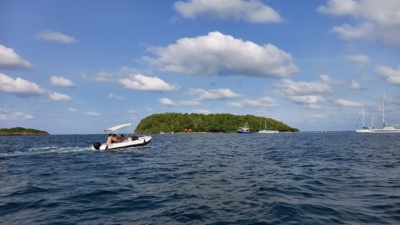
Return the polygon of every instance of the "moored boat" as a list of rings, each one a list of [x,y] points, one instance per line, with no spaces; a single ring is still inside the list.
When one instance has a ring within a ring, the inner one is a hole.
[[[385,95],[385,92],[383,96],[382,111],[382,124],[383,122],[382,128],[372,128],[370,133],[400,133],[400,126],[399,124],[395,125],[390,125],[387,123],[386,122],[385,111],[386,113]]]
[[[248,134],[252,133],[247,122],[246,122],[244,126],[243,127],[239,127],[237,132],[240,134]]]

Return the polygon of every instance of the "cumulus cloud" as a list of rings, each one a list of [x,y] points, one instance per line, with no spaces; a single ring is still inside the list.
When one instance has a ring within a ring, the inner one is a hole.
[[[261,23],[280,22],[283,20],[279,14],[275,10],[258,0],[215,0],[211,1],[205,0],[191,0],[186,2],[182,1],[177,1],[174,5],[175,10],[183,16],[183,17],[191,19],[202,16],[226,20],[230,19],[237,20],[243,20],[252,23]]]
[[[190,88],[189,89],[187,93],[190,95],[195,96],[193,97],[197,100],[212,100],[230,98],[235,98],[240,97],[240,95],[235,93],[229,89],[215,89],[207,90]]]
[[[69,95],[68,97],[68,95],[55,92],[52,92],[48,93],[49,98],[54,101],[70,101],[71,99]]]
[[[35,118],[32,115],[21,112],[15,112],[11,113],[1,108],[0,109],[0,120],[8,120],[6,121],[12,120],[16,120],[18,121],[23,120],[27,120]]]
[[[296,103],[303,104],[309,104],[311,105],[322,102],[325,100],[322,96],[316,94],[322,94],[331,92],[331,88],[330,85],[332,81],[328,75],[321,75],[320,80],[312,82],[296,82],[292,80],[288,79],[282,80],[279,86],[280,92],[284,94],[286,98]]]
[[[384,77],[385,77],[387,82],[392,84],[399,85],[400,85],[400,67],[396,69],[393,69],[389,67],[385,66],[381,66],[377,68],[377,73]]]
[[[5,47],[4,45],[0,45],[0,69],[28,69],[32,67],[30,62],[27,61],[20,57],[13,49]]]
[[[179,40],[174,44],[164,47],[148,49],[158,57],[154,58],[144,58],[148,61],[159,66],[165,71],[189,74],[206,75],[241,75],[260,76],[286,78],[292,74],[298,72],[298,68],[293,64],[291,55],[276,47],[274,45],[268,44],[261,46],[249,41],[244,41],[240,39],[236,39],[229,35],[225,35],[219,32],[211,32],[206,36],[201,36],[193,38],[183,38]]]
[[[159,101],[159,102],[164,105],[171,106],[191,106],[200,105],[200,102],[198,101],[184,101],[176,102],[170,99],[166,98],[162,98],[157,100]]]
[[[146,76],[139,74],[133,74],[123,78],[119,79],[119,83],[126,88],[145,91],[172,91],[177,90],[179,89],[178,85],[170,84],[157,77],[152,77]]]
[[[339,36],[346,39],[352,39],[371,38],[379,40],[384,46],[397,48],[400,47],[400,38],[398,38],[400,34],[400,15],[398,11],[400,7],[400,1],[396,0],[387,0],[383,1],[377,0],[328,0],[327,4],[323,6],[319,6],[317,9],[318,12],[328,14],[334,16],[352,16],[356,22],[354,25],[346,24],[340,26],[336,26],[333,28],[333,32],[338,33]]]
[[[357,55],[346,55],[345,58],[346,60],[360,64],[366,64],[370,62],[370,58],[368,56],[360,54],[355,54]]]
[[[37,96],[37,95],[45,93],[45,90],[35,83],[33,82],[28,81],[18,77],[14,79],[2,73],[0,73],[0,91],[16,94],[18,96],[22,97]]]
[[[85,113],[87,116],[94,117],[100,116],[101,114],[97,112],[93,111],[85,111]]]
[[[228,105],[233,107],[240,108],[257,108],[274,107],[278,106],[277,102],[273,99],[269,97],[265,97],[255,100],[250,99],[246,98],[237,100],[235,101],[231,101]]]
[[[364,105],[361,103],[355,102],[342,99],[337,99],[336,101],[335,99],[335,104],[343,107],[361,107]]]
[[[159,101],[159,102],[164,105],[171,106],[175,106],[176,104],[174,101],[167,98],[162,98],[157,100]]]
[[[37,39],[39,40],[48,41],[52,41],[65,44],[68,44],[76,42],[76,40],[74,37],[60,33],[61,32],[48,30],[47,31],[43,31],[37,34]]]
[[[53,75],[50,79],[50,80],[53,85],[60,86],[69,87],[73,87],[75,86],[73,82],[68,79],[61,76],[60,77],[54,76]]]

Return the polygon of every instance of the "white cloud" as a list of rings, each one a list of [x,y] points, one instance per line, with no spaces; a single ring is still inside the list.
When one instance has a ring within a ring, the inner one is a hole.
[[[48,95],[51,100],[56,101],[70,101],[71,99],[69,95],[68,97],[68,95],[55,92],[50,92]]]
[[[227,104],[230,106],[238,108],[257,108],[274,107],[278,106],[277,102],[273,99],[269,97],[265,97],[255,100],[247,99],[247,98],[236,100],[238,101],[233,101]]]
[[[178,85],[170,84],[167,83],[161,79],[157,77],[152,77],[146,76],[139,74],[133,74],[126,77],[128,78],[123,78],[119,79],[119,83],[126,88],[145,91],[172,91],[177,90],[179,89]]]
[[[252,23],[261,23],[280,22],[283,20],[279,14],[274,10],[270,7],[258,0],[247,1],[245,0],[214,0],[210,1],[204,0],[191,0],[186,2],[182,1],[177,1],[174,5],[175,10],[180,13],[183,17],[191,19],[201,16],[209,17],[226,20],[228,19],[239,20],[243,20]]]
[[[170,99],[166,98],[165,98],[158,99],[159,102],[164,105],[171,106],[190,106],[199,105],[201,104],[197,101],[182,101],[178,102],[178,103]]]
[[[361,85],[357,82],[356,81],[352,81],[351,85],[350,86],[351,89],[357,90],[362,89]]]
[[[162,98],[157,100],[159,101],[159,102],[164,105],[171,106],[175,106],[176,104],[174,101],[167,98]]]
[[[18,112],[10,113],[5,110],[1,108],[0,109],[0,120],[8,120],[6,121],[15,120],[19,121],[22,120],[29,120],[35,118],[32,115],[21,112]]]
[[[287,98],[296,103],[303,104],[311,104],[311,105],[323,102],[325,100],[322,96],[314,95],[299,95],[297,96],[287,96]]]
[[[18,77],[14,79],[4,74],[0,73],[0,91],[16,94],[18,96],[25,97],[34,96],[45,93],[45,90],[35,83],[31,82],[28,81]]]
[[[109,100],[110,99],[122,100],[126,98],[123,96],[118,96],[111,93],[108,95]]]
[[[0,45],[0,69],[27,69],[32,67],[30,62],[27,61],[21,58],[13,49],[5,47],[4,45]]]
[[[281,83],[280,88],[281,86],[281,91],[287,95],[305,95],[319,93],[327,93],[331,91],[331,89],[329,83],[329,79],[330,78],[325,75],[321,75],[319,81],[309,82],[296,82],[292,80],[286,79],[282,80]]]
[[[361,107],[364,105],[361,103],[355,102],[342,99],[337,99],[336,101],[335,99],[335,104],[340,105],[338,106],[349,107]]]
[[[372,24],[368,23],[364,23],[357,26],[353,26],[348,24],[345,24],[341,26],[336,26],[332,28],[333,32],[338,34],[342,39],[359,39],[371,37],[374,30],[374,26]]]
[[[356,23],[355,25],[343,24],[345,25],[333,27],[333,31],[339,34],[342,38],[349,39],[353,39],[370,38],[379,40],[384,47],[393,47],[397,48],[400,47],[400,22],[400,16],[399,11],[400,5],[400,1],[396,0],[387,0],[383,1],[379,0],[328,0],[327,5],[318,7],[316,11],[335,16],[351,16],[355,19]]]
[[[96,117],[102,115],[100,113],[92,111],[85,111],[85,114],[92,117]]]
[[[322,102],[326,99],[321,96],[315,94],[323,94],[331,92],[330,84],[332,81],[328,75],[321,75],[319,81],[309,82],[296,82],[292,80],[286,79],[282,80],[279,86],[280,92],[284,94],[286,98],[296,103],[303,104],[314,104]]]
[[[72,107],[68,108],[69,112],[77,112],[78,110],[74,108],[70,108]]]
[[[37,34],[37,39],[47,41],[52,41],[60,43],[68,44],[76,42],[76,40],[74,37],[60,33],[61,32],[48,30],[47,31],[43,31]]]
[[[53,75],[50,79],[50,80],[53,85],[60,86],[69,87],[73,87],[75,86],[73,82],[68,79],[61,76],[60,77],[54,76]]]
[[[193,38],[184,38],[180,39],[174,44],[164,47],[148,49],[155,54],[158,58],[144,58],[148,61],[159,66],[166,71],[189,74],[206,75],[239,75],[262,76],[283,78],[288,77],[292,74],[298,72],[298,68],[293,64],[291,55],[276,47],[274,45],[268,44],[261,46],[249,41],[244,41],[240,39],[236,39],[229,35],[225,35],[219,32],[211,32],[206,36],[201,36]]]
[[[229,89],[213,89],[209,90],[197,89],[189,88],[188,92],[186,92],[190,95],[194,96],[195,99],[200,100],[212,100],[228,98],[235,98],[240,97],[240,95],[233,92]]]
[[[370,58],[368,56],[360,54],[355,54],[357,55],[346,55],[345,58],[346,60],[360,64],[366,64],[370,62]]]
[[[400,67],[396,70],[386,66],[381,66],[377,68],[377,73],[384,77],[385,77],[387,82],[392,84],[399,85],[400,85]]]

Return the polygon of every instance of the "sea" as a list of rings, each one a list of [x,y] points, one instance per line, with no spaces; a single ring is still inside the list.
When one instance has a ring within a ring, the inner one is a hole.
[[[91,148],[93,142],[106,142],[106,134],[90,135],[8,136],[0,136],[0,224],[175,224],[400,224],[400,134],[375,134],[348,132],[299,132],[295,133],[263,134],[156,134],[148,145],[117,150],[98,151]]]

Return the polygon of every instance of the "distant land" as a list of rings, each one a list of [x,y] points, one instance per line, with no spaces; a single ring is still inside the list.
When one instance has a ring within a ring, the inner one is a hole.
[[[266,126],[269,129],[278,130],[281,132],[298,132],[299,129],[291,127],[279,121],[270,118],[266,118],[252,115],[235,115],[226,113],[222,114],[202,114],[190,113],[192,114],[184,113],[165,113],[161,114],[153,114],[141,120],[135,130],[135,133],[140,134],[149,134],[172,133],[192,132],[195,133],[236,133],[238,128],[243,126],[248,123],[252,132],[257,132]]]
[[[18,135],[49,135],[49,133],[45,131],[38,130],[30,128],[16,127],[12,128],[1,128],[0,131],[0,136]]]

